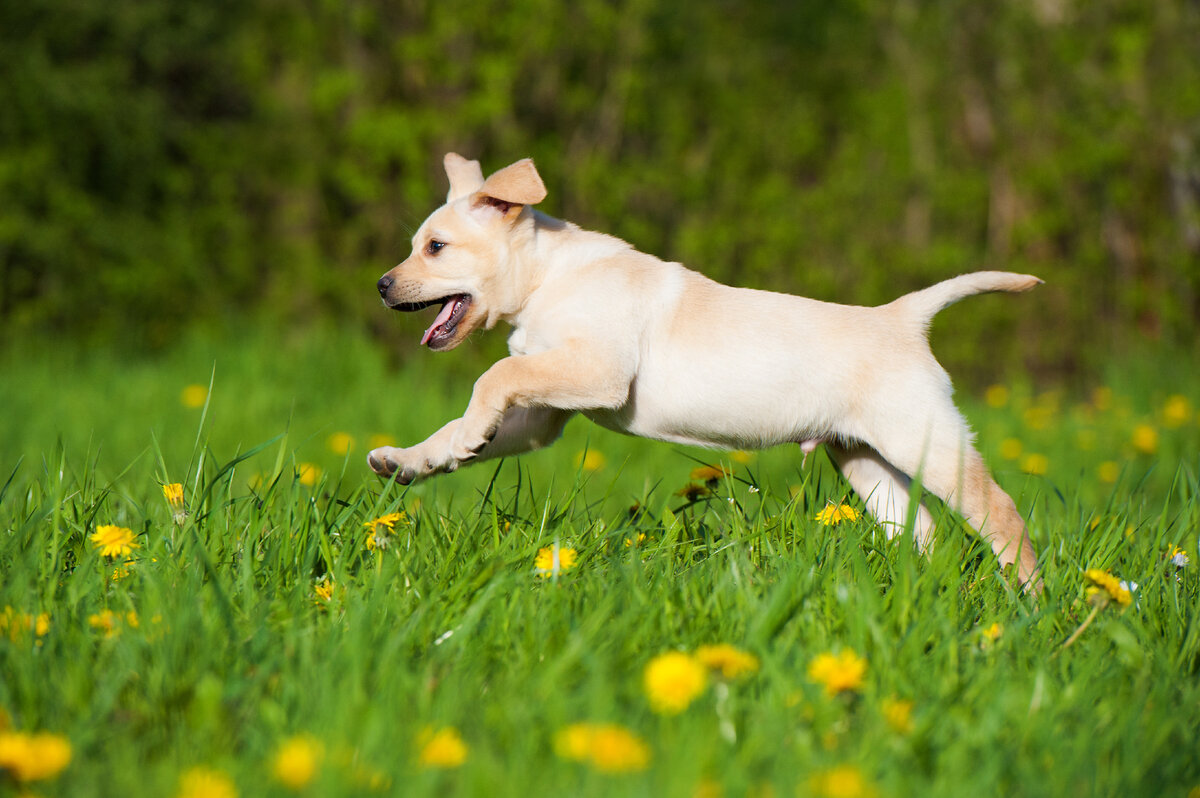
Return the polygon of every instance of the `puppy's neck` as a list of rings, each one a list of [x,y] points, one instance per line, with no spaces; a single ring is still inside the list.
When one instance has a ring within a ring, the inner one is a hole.
[[[630,252],[633,246],[613,236],[583,229],[572,223],[529,209],[532,219],[528,222],[523,221],[519,230],[515,231],[510,245],[508,271],[510,283],[506,288],[510,293],[510,301],[505,303],[506,312],[496,314],[496,320],[502,320],[518,328],[521,313],[551,275],[586,267],[594,262]]]

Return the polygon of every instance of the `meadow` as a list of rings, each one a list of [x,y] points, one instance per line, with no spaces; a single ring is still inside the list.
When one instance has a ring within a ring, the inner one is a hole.
[[[1197,532],[1200,528],[1200,378],[1167,353],[1120,362],[1084,390],[1039,391],[1019,380],[958,393],[986,458],[1027,519],[1042,558],[1046,592],[1036,601],[1007,584],[988,548],[940,506],[939,541],[928,558],[876,528],[819,451],[803,465],[795,448],[755,453],[701,451],[619,437],[577,419],[548,451],[402,488],[369,474],[364,453],[381,442],[415,443],[462,408],[478,361],[409,351],[401,365],[359,335],[333,329],[289,335],[252,327],[229,336],[195,334],[149,359],[78,345],[6,344],[0,354],[0,741],[0,794],[168,796],[400,795],[907,796],[1200,795],[1200,586]]]

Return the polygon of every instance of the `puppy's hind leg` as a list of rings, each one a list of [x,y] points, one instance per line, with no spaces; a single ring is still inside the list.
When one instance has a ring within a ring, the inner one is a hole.
[[[1018,579],[1029,590],[1040,592],[1041,585],[1035,552],[1023,519],[1011,498],[991,477],[980,455],[972,445],[969,427],[947,396],[930,407],[926,423],[891,429],[878,434],[871,442],[887,462],[906,474],[920,474],[923,486],[961,514],[990,544],[1002,566],[1016,562]]]
[[[907,525],[909,508],[912,504],[910,478],[893,467],[872,448],[862,444],[844,446],[827,443],[826,450],[843,476],[863,500],[871,514],[884,529],[889,539],[903,532]],[[926,507],[918,501],[913,526],[913,533],[919,548],[923,551],[932,543],[933,519]]]

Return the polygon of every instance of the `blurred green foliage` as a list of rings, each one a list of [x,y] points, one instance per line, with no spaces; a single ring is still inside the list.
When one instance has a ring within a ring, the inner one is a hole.
[[[951,368],[982,379],[1005,362],[979,358],[990,349],[1048,374],[1087,373],[1115,350],[1134,350],[1146,340],[1194,346],[1200,298],[1200,8],[1184,0],[1023,0],[1014,3],[814,2],[783,3],[519,0],[511,3],[332,0],[301,2],[31,0],[0,5],[0,325],[7,335],[55,330],[159,346],[189,324],[221,324],[245,311],[265,312],[289,323],[326,316],[387,329],[372,286],[377,276],[407,254],[411,232],[444,195],[443,151],[458,150],[494,169],[526,155],[535,157],[550,189],[545,211],[625,238],[644,249],[726,281],[852,303],[877,303],[959,272],[983,267],[1033,272],[1049,284],[1021,301],[984,299],[944,322],[935,348]]]

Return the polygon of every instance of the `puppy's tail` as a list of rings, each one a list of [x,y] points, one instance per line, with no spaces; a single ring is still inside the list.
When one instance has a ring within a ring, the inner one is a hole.
[[[920,324],[923,329],[927,329],[934,315],[946,307],[966,297],[983,293],[1003,291],[1008,292],[1025,292],[1044,282],[1040,279],[1031,275],[994,271],[981,271],[962,275],[943,281],[925,289],[908,294],[890,303],[893,308]]]

